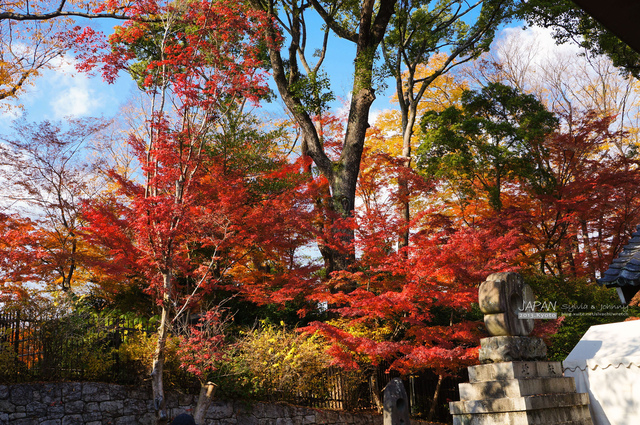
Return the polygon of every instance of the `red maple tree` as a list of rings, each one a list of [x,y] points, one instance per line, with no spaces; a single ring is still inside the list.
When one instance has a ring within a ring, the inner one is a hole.
[[[227,271],[246,257],[256,240],[254,222],[263,223],[268,215],[259,201],[251,191],[247,176],[225,168],[213,145],[221,116],[230,111],[241,113],[244,102],[257,100],[267,92],[260,69],[260,47],[261,15],[231,1],[195,2],[165,6],[150,2],[137,9],[129,10],[129,14],[157,12],[158,22],[128,21],[109,38],[109,49],[101,55],[96,55],[95,43],[101,40],[94,31],[77,29],[75,38],[86,69],[100,65],[104,76],[111,81],[120,70],[127,70],[153,99],[145,136],[132,135],[127,139],[141,166],[141,174],[137,180],[127,178],[112,169],[111,176],[120,188],[102,200],[87,205],[85,216],[90,224],[86,229],[88,239],[110,250],[111,260],[124,273],[136,273],[144,277],[162,312],[151,374],[158,423],[167,420],[162,376],[166,341],[172,320],[196,304],[202,295],[221,282]]]

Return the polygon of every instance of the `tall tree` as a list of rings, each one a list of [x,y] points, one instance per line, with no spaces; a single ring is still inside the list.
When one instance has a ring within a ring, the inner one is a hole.
[[[530,259],[537,264],[540,272],[557,276],[584,277],[593,280],[599,274],[603,273],[621,248],[622,241],[633,232],[639,219],[637,188],[639,174],[635,162],[616,149],[610,146],[622,136],[609,128],[614,121],[613,117],[600,117],[596,112],[589,112],[581,115],[563,116],[564,125],[544,140],[546,153],[545,166],[552,177],[543,191],[524,186],[528,199],[522,199],[520,207],[531,212],[527,222],[521,228],[533,248],[529,254]]]
[[[369,156],[379,156],[383,153],[390,155],[397,159],[392,164],[393,175],[384,177],[380,184],[386,185],[386,179],[390,178],[397,182],[398,186],[392,198],[399,217],[405,224],[398,238],[398,247],[406,246],[411,229],[409,225],[412,215],[421,210],[425,206],[415,198],[410,198],[408,194],[417,193],[408,186],[416,182],[412,177],[414,164],[412,160],[407,163],[407,157],[403,156],[406,141],[414,143],[412,139],[416,137],[421,137],[422,133],[419,120],[413,122],[412,136],[408,139],[404,138],[407,133],[402,131],[403,125],[402,111],[398,108],[385,110],[378,115],[374,125],[375,130],[370,132],[365,145],[370,149]],[[451,70],[431,82],[418,101],[414,117],[420,117],[427,111],[433,110],[440,111],[458,103],[464,90],[468,89],[467,80],[461,75]],[[430,57],[428,64],[420,64],[416,66],[415,79],[418,80],[433,74],[449,58],[448,54],[440,53]],[[366,165],[361,170],[360,179],[377,178],[376,170],[369,170]],[[397,91],[391,98],[392,102],[398,102],[398,96]],[[398,161],[402,162],[402,167],[398,169]],[[406,71],[403,78],[407,78]],[[378,160],[373,163],[378,164]]]
[[[456,66],[471,60],[488,50],[498,26],[510,18],[514,12],[514,2],[508,0],[467,2],[451,1],[411,1],[401,0],[397,4],[390,28],[383,42],[383,52],[386,66],[395,80],[397,98],[401,116],[402,146],[402,156],[406,167],[410,167],[412,158],[412,142],[419,104],[426,91],[437,78],[450,71]],[[402,204],[401,213],[406,227],[399,241],[400,246],[407,246],[409,242],[409,232],[410,210],[407,183],[401,178],[398,182]],[[445,51],[450,51],[444,57],[428,70],[420,66],[427,63],[432,55]],[[467,24],[468,14],[479,13],[473,25]]]
[[[82,31],[76,36],[86,68],[101,65],[105,77],[112,80],[119,71],[126,70],[137,80],[139,87],[150,94],[152,101],[145,133],[131,135],[128,141],[140,164],[142,182],[128,179],[115,171],[111,174],[121,187],[120,193],[88,209],[86,214],[91,221],[91,234],[94,241],[110,248],[112,255],[131,270],[139,269],[144,276],[161,309],[161,315],[151,377],[158,423],[165,423],[168,418],[163,383],[163,372],[166,343],[172,321],[200,297],[199,293],[217,283],[233,261],[222,261],[221,253],[232,238],[239,244],[246,237],[247,226],[240,225],[248,210],[242,205],[249,195],[243,176],[233,171],[208,144],[225,114],[247,99],[255,103],[267,90],[260,71],[259,44],[262,16],[233,2],[221,1],[209,3],[177,3],[165,6],[154,3],[136,6],[132,12],[143,16],[154,14],[160,22],[126,21],[109,39],[109,52],[96,57],[94,41],[99,39],[93,31]],[[191,294],[184,297],[180,290],[183,279],[191,282]]]
[[[91,158],[90,141],[110,123],[87,119],[56,124],[46,121],[39,124],[33,124],[22,121],[14,124],[14,135],[0,137],[0,174],[5,186],[0,194],[0,201],[4,208],[31,219],[36,228],[32,236],[37,242],[39,255],[32,257],[30,271],[24,278],[24,283],[31,280],[51,289],[70,290],[74,287],[89,285],[92,281],[89,267],[92,252],[82,241],[80,231],[84,223],[80,213],[83,200],[94,198],[99,194],[101,182],[95,163]]]
[[[349,218],[354,211],[356,186],[368,122],[369,109],[375,97],[374,64],[377,50],[385,35],[389,21],[394,13],[396,0],[365,1],[360,4],[352,3],[346,4],[313,0],[303,1],[251,0],[254,7],[267,13],[274,24],[267,28],[267,44],[272,72],[281,97],[302,133],[302,152],[313,159],[315,164],[328,181],[331,189],[331,209],[343,218]],[[319,68],[326,54],[329,30],[338,36],[355,44],[356,50],[353,68],[353,83],[348,116],[340,157],[333,161],[324,149],[322,137],[314,122],[314,116],[320,115],[322,108],[322,75]],[[337,249],[333,247],[321,247],[328,272],[348,269],[354,262],[353,231],[343,227],[336,230],[338,238],[347,249]],[[310,10],[315,10],[325,22],[326,30],[318,61],[313,68],[308,62],[305,50],[307,43],[307,19]],[[277,23],[288,33],[288,57],[283,58],[282,35]]]
[[[347,278],[356,283],[357,288],[349,293],[332,293],[317,290],[313,297],[328,304],[335,318],[329,321],[311,323],[307,330],[321,333],[330,343],[329,352],[338,364],[346,368],[371,369],[371,365],[379,366],[385,360],[391,369],[407,374],[428,370],[444,377],[458,373],[460,369],[477,361],[477,345],[482,332],[472,312],[472,303],[477,300],[477,283],[493,271],[514,269],[519,252],[518,246],[520,239],[517,230],[495,227],[486,229],[456,228],[454,222],[442,214],[442,207],[433,207],[414,219],[412,226],[420,230],[412,237],[412,244],[399,253],[394,248],[400,224],[389,217],[397,216],[393,210],[389,213],[387,204],[371,202],[358,216],[358,249],[360,253],[357,271],[337,273],[333,275],[334,280]],[[430,186],[411,183],[410,187],[413,195]],[[365,185],[370,182],[363,178],[360,185]],[[382,179],[372,182],[376,185],[381,184]],[[394,190],[391,182],[386,189]],[[434,399],[439,397],[436,389]]]
[[[475,185],[479,184],[487,196],[492,209],[498,213],[502,208],[502,190],[506,180],[523,178],[542,186],[548,177],[543,166],[542,143],[546,135],[552,132],[557,123],[556,119],[534,96],[522,94],[511,88],[500,84],[491,83],[478,92],[468,91],[463,94],[460,110],[454,106],[440,112],[426,113],[423,118],[424,141],[419,150],[418,166],[427,173],[453,179],[459,182],[464,194],[475,196]]]
[[[331,190],[332,209],[344,218],[352,217],[355,204],[355,192],[366,132],[370,107],[375,97],[377,77],[384,75],[376,66],[377,50],[388,36],[386,52],[398,48],[397,56],[390,58],[399,77],[404,58],[411,64],[413,73],[417,64],[427,60],[429,55],[447,44],[455,46],[456,51],[449,62],[431,76],[419,81],[426,87],[435,78],[450,68],[454,57],[473,54],[482,50],[492,36],[495,24],[505,17],[507,8],[511,3],[503,1],[477,2],[471,9],[482,4],[483,14],[477,25],[470,29],[462,21],[467,3],[457,1],[440,3],[429,10],[426,2],[400,2],[396,0],[366,1],[360,4],[313,0],[303,1],[252,0],[254,7],[264,10],[272,17],[274,24],[269,31],[269,58],[279,93],[302,132],[303,153],[310,156],[319,170],[328,179]],[[332,160],[324,150],[323,141],[314,122],[314,116],[320,115],[325,82],[321,84],[320,66],[328,53],[327,44],[329,31],[354,44],[356,49],[353,65],[353,84],[341,154],[337,160]],[[324,20],[326,32],[317,63],[311,68],[306,53],[309,17],[313,10]],[[353,248],[346,252],[321,247],[328,272],[348,269],[354,260]],[[337,230],[346,247],[353,245],[353,231]],[[279,24],[286,31],[288,44],[286,48],[278,44],[280,32],[275,23]],[[414,85],[408,89],[414,102]],[[401,84],[402,99],[406,92]],[[310,103],[309,92],[314,94]],[[287,49],[288,56],[282,56]]]
[[[515,88],[524,93],[535,95],[550,111],[562,116],[581,115],[588,111],[597,112],[601,117],[614,116],[618,117],[612,124],[622,131],[617,134],[623,136],[615,146],[620,152],[627,151],[633,144],[629,139],[637,138],[639,124],[638,111],[640,104],[640,83],[630,75],[622,75],[607,56],[594,56],[575,45],[549,51],[545,47],[550,35],[547,29],[533,28],[527,31],[510,30],[498,41],[487,55],[467,68],[466,76],[481,86],[489,82],[501,83]]]
[[[544,139],[544,168],[549,178],[544,191],[536,191],[532,186],[509,182],[508,206],[520,215],[522,230],[528,241],[523,247],[539,273],[566,276],[583,276],[593,280],[619,248],[619,241],[632,232],[636,225],[633,182],[636,174],[639,93],[637,80],[629,75],[622,75],[607,56],[595,56],[576,46],[542,54],[551,35],[546,29],[533,28],[526,32],[510,30],[482,60],[475,62],[469,75],[477,84],[486,85],[488,81],[501,83],[534,95],[559,118],[559,129]]]

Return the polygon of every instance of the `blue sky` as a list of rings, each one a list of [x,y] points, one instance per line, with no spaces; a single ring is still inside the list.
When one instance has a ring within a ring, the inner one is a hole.
[[[50,120],[55,121],[70,117],[102,116],[109,118],[118,114],[119,108],[130,99],[137,89],[132,80],[124,72],[114,84],[108,84],[99,77],[76,72],[73,57],[67,56],[57,61],[57,70],[47,70],[29,86],[18,100],[25,108],[5,111],[0,116],[1,127],[6,129],[11,120],[25,113],[31,121]],[[329,53],[324,64],[324,70],[331,80],[333,90],[336,100],[332,106],[336,109],[343,108],[349,97],[352,84],[352,63],[356,47],[350,42],[332,36],[329,41]],[[389,103],[394,90],[394,82],[389,80],[389,86],[384,93],[378,93],[372,108],[372,114],[375,115],[378,111],[395,107]],[[265,114],[284,116],[284,108],[278,100],[263,108]],[[555,49],[551,37],[544,41],[548,49]],[[521,31],[520,29],[510,28],[502,32]],[[306,49],[311,53],[316,46],[311,45]],[[321,33],[319,30],[316,43],[320,43]]]
[[[61,59],[58,70],[46,70],[21,96],[19,100],[28,116],[32,120],[47,120],[56,121],[71,116],[75,117],[94,116],[112,116],[117,113],[121,103],[125,101],[135,86],[131,80],[125,77],[121,78],[114,84],[108,84],[99,77],[92,77],[75,71],[75,66],[66,59]],[[5,115],[1,118],[5,121],[12,116],[21,115],[21,110],[15,110]]]
[[[45,70],[21,95],[18,103],[24,105],[23,110],[15,109],[0,114],[0,124],[4,127],[19,116],[26,113],[30,120],[37,121],[45,119],[55,121],[66,117],[101,116],[110,117],[116,115],[120,106],[125,103],[136,89],[135,85],[124,72],[114,84],[108,84],[99,76],[91,76],[76,72],[73,57],[69,55],[55,62],[57,70]],[[355,46],[350,42],[334,37],[329,38],[329,53],[322,67],[330,79],[336,100],[333,106],[338,109],[348,100],[352,82],[352,62],[355,55]],[[276,101],[271,105],[264,105],[265,113],[274,114],[283,114],[283,106]],[[319,45],[323,33],[317,31],[318,36],[311,39],[306,50],[311,54]],[[379,108],[388,107],[388,98],[391,93],[388,89],[389,94],[379,96],[375,104],[380,104]],[[106,21],[99,22],[90,22],[94,27],[96,23],[109,32]],[[319,28],[319,18],[309,24]]]

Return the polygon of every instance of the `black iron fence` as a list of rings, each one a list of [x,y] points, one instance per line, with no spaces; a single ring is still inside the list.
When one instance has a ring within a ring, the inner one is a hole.
[[[18,312],[0,313],[0,383],[38,381],[89,380],[128,384],[138,384],[145,379],[144,367],[127,357],[120,349],[126,340],[142,333],[147,336],[155,332],[154,324],[138,319],[123,317],[101,317],[90,314],[78,314],[55,318],[39,318],[27,317]],[[388,364],[383,364],[376,368],[366,371],[351,372],[336,368],[328,368],[321,378],[324,382],[322,391],[303,394],[284,391],[267,391],[258,396],[266,401],[285,401],[304,406],[345,410],[380,410],[382,406],[382,391],[391,379],[398,377],[398,373],[388,372]],[[435,404],[434,399],[439,379],[437,375],[428,372],[417,375],[402,377],[409,398],[412,414],[424,418],[430,417],[434,421],[449,422],[448,401],[459,400],[457,384],[466,380],[466,376],[442,379]],[[171,377],[166,381],[184,388],[193,388],[198,382],[175,366]]]
[[[117,350],[128,335],[141,332],[148,333],[153,332],[153,328],[137,319],[122,317],[100,317],[90,314],[78,314],[54,318],[48,317],[28,317],[18,311],[0,314],[0,382],[24,382],[36,380],[48,381],[65,380],[86,380],[91,379],[118,382],[120,357]]]

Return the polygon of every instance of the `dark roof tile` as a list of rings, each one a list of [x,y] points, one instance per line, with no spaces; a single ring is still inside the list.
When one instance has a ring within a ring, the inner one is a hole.
[[[616,259],[611,263],[608,270],[604,272],[603,276],[596,281],[601,284],[609,287],[640,286],[640,226],[638,226],[628,243],[624,246],[622,251]]]
[[[619,273],[620,278],[623,278],[628,281],[634,281],[640,279],[640,274],[637,272],[630,271],[625,268]]]

